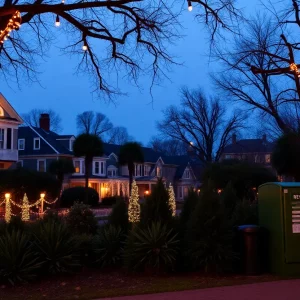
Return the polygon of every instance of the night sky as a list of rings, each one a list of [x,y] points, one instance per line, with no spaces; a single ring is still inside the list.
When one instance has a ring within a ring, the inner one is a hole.
[[[77,59],[61,54],[59,48],[59,40],[55,41],[49,52],[45,62],[41,62],[40,69],[43,73],[39,76],[40,84],[36,83],[29,85],[21,84],[21,91],[15,83],[9,87],[6,83],[2,82],[0,91],[20,114],[35,108],[45,109],[50,108],[59,113],[63,120],[63,134],[76,134],[75,118],[77,114],[87,110],[92,110],[103,113],[108,116],[115,126],[123,126],[127,128],[129,133],[138,141],[147,144],[151,136],[157,133],[155,123],[163,117],[161,111],[170,104],[178,104],[180,100],[179,89],[185,85],[191,88],[201,87],[209,93],[213,93],[213,86],[210,82],[209,73],[215,66],[209,57],[209,40],[202,24],[198,24],[194,19],[196,8],[191,13],[186,10],[180,18],[184,27],[182,34],[186,36],[177,42],[177,46],[171,45],[171,52],[185,65],[172,67],[172,71],[168,75],[171,81],[165,79],[160,86],[155,87],[153,93],[153,102],[149,92],[150,78],[144,77],[140,78],[140,89],[131,85],[124,79],[119,85],[124,92],[128,93],[128,96],[119,96],[117,99],[118,105],[108,104],[94,97],[91,93],[92,89],[90,78],[82,74],[76,75],[75,70]],[[248,12],[252,10],[246,0],[239,0],[239,7],[244,7]]]

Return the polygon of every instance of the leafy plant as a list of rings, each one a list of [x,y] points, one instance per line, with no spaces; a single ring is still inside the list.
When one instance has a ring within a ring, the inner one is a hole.
[[[34,278],[38,270],[41,266],[41,262],[39,261],[35,251],[34,250],[28,236],[24,231],[14,230],[11,232],[6,231],[4,234],[0,235],[0,279],[8,281],[13,284],[30,280]]]
[[[131,232],[127,244],[125,254],[126,265],[130,269],[140,270],[143,269],[151,269],[157,271],[164,269],[170,269],[174,267],[179,247],[179,241],[176,233],[165,224],[158,222],[154,222],[146,228],[140,227],[135,227]]]
[[[151,194],[146,200],[146,201],[142,207],[141,216],[141,223],[147,226],[153,222],[158,222],[169,223],[172,219],[172,214],[169,208],[168,199],[168,193],[163,182],[161,178],[159,178],[156,185],[154,186]]]
[[[44,267],[48,273],[55,274],[70,271],[79,266],[78,261],[78,244],[75,239],[70,229],[64,223],[52,221],[40,223],[34,230],[34,237],[36,248],[37,254],[40,258],[40,260],[44,263]]]
[[[192,190],[194,189],[190,189],[189,188],[187,197],[185,197],[182,209],[180,216],[180,221],[181,219],[182,224],[186,224],[190,218],[190,217],[196,206],[199,201],[199,196],[196,191]]]
[[[121,198],[119,198],[117,202],[113,207],[111,214],[109,216],[108,220],[109,224],[113,225],[113,226],[122,228],[122,230],[126,233],[128,229],[129,225],[128,218],[128,209],[127,205],[123,199]]]
[[[200,201],[197,205],[192,215],[188,225],[188,229],[186,233],[186,242],[187,248],[186,255],[189,265],[193,268],[202,269],[208,272],[218,272],[231,269],[231,265],[236,256],[232,248],[233,242],[233,236],[231,228],[231,224],[226,215],[223,207],[220,202],[219,195],[214,190],[211,184],[210,184],[203,189]]]
[[[243,200],[238,203],[235,208],[232,215],[232,222],[235,226],[251,224],[258,224],[258,206],[256,201],[252,202],[248,200]]]
[[[240,200],[237,196],[234,188],[231,182],[229,182],[224,190],[221,195],[221,200],[225,210],[225,213],[229,219],[232,219],[232,215],[234,210],[235,210],[236,205],[240,202]]]
[[[81,203],[76,202],[71,208],[66,218],[66,220],[67,224],[71,227],[73,231],[79,234],[86,233],[92,233],[90,234],[96,233],[98,227],[98,223],[97,220],[88,205]]]
[[[95,237],[93,243],[94,247],[94,252],[96,256],[95,263],[102,267],[120,265],[124,249],[124,244],[125,236],[123,232],[120,227],[116,227],[111,225],[107,226],[104,226]]]
[[[6,223],[6,230],[7,228],[8,232],[11,232],[15,230],[20,231],[24,231],[25,227],[25,222],[22,221],[20,216],[12,216],[10,221],[7,225]]]

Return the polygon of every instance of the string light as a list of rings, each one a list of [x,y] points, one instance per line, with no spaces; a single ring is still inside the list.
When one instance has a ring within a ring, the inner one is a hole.
[[[7,25],[5,29],[0,31],[0,43],[4,43],[4,40],[7,40],[7,36],[9,36],[9,33],[13,30],[17,30],[20,28],[21,24],[21,16],[19,11],[17,11],[13,14],[12,18],[10,18]]]
[[[176,215],[176,206],[175,195],[173,187],[171,183],[169,184],[168,193],[168,202],[169,208],[171,212],[173,217]]]
[[[65,2],[65,0],[62,0],[62,4],[66,3]]]
[[[59,15],[56,16],[55,26],[57,27],[61,26],[60,25]]]
[[[291,63],[290,66],[290,70],[295,72],[298,77],[300,77],[300,72],[297,65],[295,63]]]
[[[86,42],[85,40],[82,48],[85,52],[88,48],[88,47]]]
[[[193,9],[193,7],[191,1],[188,1],[188,11],[190,11],[190,13]]]
[[[25,192],[23,199],[22,206],[22,213],[21,217],[22,221],[29,221],[30,219],[30,207],[27,195]]]
[[[8,224],[10,222],[12,213],[11,210],[10,195],[10,193],[6,193],[5,196],[6,203],[5,210],[5,220]]]
[[[128,213],[128,219],[130,223],[136,223],[140,221],[140,205],[138,202],[139,200],[138,187],[135,181],[135,179],[132,184],[131,193],[129,200]]]

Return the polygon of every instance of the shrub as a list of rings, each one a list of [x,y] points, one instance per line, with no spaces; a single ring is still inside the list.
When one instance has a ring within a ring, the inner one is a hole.
[[[127,231],[129,226],[128,217],[128,209],[127,205],[123,199],[121,198],[119,198],[117,202],[113,207],[111,214],[109,216],[108,220],[109,224],[110,224],[116,227],[120,227],[126,234]]]
[[[42,221],[42,222],[46,223],[47,222],[62,222],[62,218],[63,217],[59,216],[57,211],[49,210],[45,210],[44,215]]]
[[[208,272],[218,272],[231,269],[232,263],[236,256],[232,248],[233,244],[233,236],[230,223],[224,212],[224,208],[221,206],[219,196],[214,190],[211,185],[203,188],[200,200],[191,216],[191,218],[188,224],[188,229],[186,235],[186,239],[188,264],[193,268],[202,269]]]
[[[258,224],[258,207],[257,202],[252,202],[248,200],[243,200],[238,203],[235,208],[232,215],[232,222],[234,226],[244,225],[253,224]]]
[[[34,278],[37,271],[41,266],[41,264],[38,259],[27,234],[25,232],[14,230],[11,232],[6,231],[4,234],[0,235],[0,280],[8,281],[13,284],[30,280]]]
[[[92,234],[96,233],[98,227],[98,223],[97,220],[88,205],[81,203],[76,202],[71,208],[66,218],[66,222],[75,233],[80,234],[86,233],[88,234]]]
[[[221,195],[221,200],[225,210],[225,214],[227,215],[229,219],[232,219],[232,215],[234,210],[235,210],[236,205],[240,202],[240,200],[237,196],[234,188],[231,182],[229,182],[224,190]]]
[[[0,189],[1,199],[3,199],[5,193],[10,192],[13,199],[23,199],[24,193],[26,193],[31,203],[40,198],[40,193],[44,191],[47,195],[48,198],[55,198],[59,195],[60,185],[58,181],[53,175],[43,172],[37,172],[37,171],[20,168],[19,169],[9,170],[0,170],[0,180],[1,184]]]
[[[124,245],[125,236],[123,232],[120,227],[116,227],[111,225],[105,226],[101,228],[99,232],[94,238],[93,243],[93,247],[96,258],[95,263],[100,266],[103,267],[120,265],[122,260]]]
[[[162,179],[158,179],[157,183],[154,187],[150,196],[146,200],[142,207],[141,214],[141,222],[146,226],[154,222],[160,222],[169,223],[172,219],[172,213],[169,207],[168,200],[168,192],[165,187]]]
[[[125,253],[125,259],[127,268],[131,270],[146,270],[148,269],[157,271],[162,270],[166,270],[174,268],[179,248],[179,241],[176,233],[165,224],[158,222],[153,222],[146,228],[136,226],[130,233],[127,243]]]
[[[70,229],[64,223],[51,221],[41,223],[34,229],[34,237],[36,248],[37,254],[42,262],[46,271],[51,274],[55,274],[74,270],[75,268],[79,266],[79,261],[78,244],[72,234]]]
[[[116,204],[119,198],[118,196],[112,196],[110,197],[105,197],[101,199],[101,205],[107,206],[111,206]]]
[[[190,218],[190,217],[196,206],[199,201],[199,196],[196,191],[192,190],[194,189],[189,189],[187,197],[185,198],[180,216],[180,217],[182,224],[186,224]]]
[[[20,216],[12,216],[10,222],[6,224],[6,230],[7,228],[8,232],[19,231],[24,231],[25,227],[25,222],[22,221]]]
[[[69,208],[69,207],[73,206],[75,202],[84,202],[85,200],[85,191],[86,193],[85,187],[74,187],[64,190],[61,196],[60,203],[61,207]],[[88,188],[88,204],[92,207],[94,207],[98,205],[99,200],[99,196],[96,190],[92,189],[93,188]]]

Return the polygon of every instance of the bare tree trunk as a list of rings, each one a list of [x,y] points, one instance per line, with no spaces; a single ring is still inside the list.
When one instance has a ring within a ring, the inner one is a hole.
[[[133,179],[134,171],[134,164],[132,163],[128,163],[129,179],[129,196],[131,196],[131,191]]]
[[[88,204],[89,188],[89,180],[90,166],[91,164],[89,159],[85,158],[85,200],[85,204]]]

